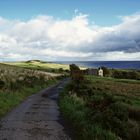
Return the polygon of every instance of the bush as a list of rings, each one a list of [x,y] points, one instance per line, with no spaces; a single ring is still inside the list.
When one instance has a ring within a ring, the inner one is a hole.
[[[106,67],[102,66],[101,68],[103,71],[103,75],[106,76],[110,76],[110,70]]]
[[[73,79],[73,81],[71,81],[67,87],[68,90],[72,92],[70,93],[73,94],[73,93],[77,95],[78,97],[82,97],[86,99],[93,95],[93,89],[91,85],[90,86],[89,82],[85,80],[81,82],[81,83],[77,85],[77,81],[76,83]]]
[[[117,70],[113,70],[112,77],[117,78],[127,79],[131,79],[140,80],[140,73],[136,71],[125,71]]]
[[[0,81],[0,89],[1,89],[5,86],[5,82],[1,80]]]
[[[127,138],[128,136],[128,131],[127,129],[129,124],[128,123],[128,113],[127,109],[124,105],[119,102],[116,101],[113,97],[114,96],[108,95],[106,94],[105,96],[101,95],[95,95],[89,105],[89,102],[88,105],[91,109],[91,112],[89,118],[91,118],[93,124],[101,124],[102,127],[107,130],[111,130],[111,132],[113,132],[117,135],[123,138]]]
[[[72,90],[77,93],[79,92],[79,89],[80,91],[82,86],[80,85],[83,85],[84,81],[84,72],[82,70],[81,71],[79,67],[74,64],[72,64],[70,65],[71,75],[72,81],[73,83],[71,85]]]
[[[60,73],[64,72],[63,68],[59,68],[58,71]]]
[[[129,113],[129,117],[132,119],[139,121],[140,121],[140,109],[136,109],[131,107],[128,108]]]

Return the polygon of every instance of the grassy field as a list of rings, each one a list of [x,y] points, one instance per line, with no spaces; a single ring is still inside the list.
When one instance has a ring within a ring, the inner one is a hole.
[[[17,66],[27,68],[36,69],[40,70],[51,71],[60,69],[60,68],[64,70],[68,70],[69,69],[69,65],[60,64],[48,62],[45,62],[37,60],[31,60],[33,61],[18,62],[7,62],[6,64]]]
[[[136,80],[117,79],[113,78],[90,76],[85,76],[84,80],[79,82],[78,87],[74,81],[70,82],[62,93],[60,99],[60,108],[63,113],[64,117],[69,121],[73,128],[75,133],[75,138],[81,140],[116,140],[120,139],[125,140],[140,140],[140,81]]]
[[[85,75],[84,78],[81,78],[80,74],[75,76],[82,79],[77,81],[72,80],[66,87],[60,96],[60,103],[59,101],[60,108],[64,116],[70,123],[75,131],[75,136],[77,140],[116,140],[120,139],[125,140],[140,140],[140,80],[118,79],[106,77],[101,77]],[[19,62],[8,63],[4,64],[0,64],[0,117],[4,116],[6,113],[19,104],[26,98],[30,95],[35,93],[42,89],[47,87],[58,82],[57,77],[62,76],[59,72],[60,68],[64,72],[69,69],[69,65],[64,65],[44,62],[36,60],[35,61]],[[59,74],[53,73],[58,72]]]
[[[27,69],[15,66],[8,65],[4,64],[0,64],[0,117],[4,116],[4,115],[14,107],[23,101],[26,97],[39,91],[40,90],[45,88],[52,84],[54,84],[58,82],[57,77],[61,76],[60,75],[52,73],[50,73],[34,70]]]
[[[38,60],[30,60],[30,61],[14,62],[7,62],[3,64],[13,65],[11,66],[16,66],[29,69],[39,70],[47,72],[58,73],[62,73],[66,74],[69,70],[69,65],[65,64],[62,64],[50,62],[46,62]],[[87,69],[84,67],[80,67],[80,69]]]
[[[86,79],[90,80],[92,83],[92,87],[94,91],[94,92],[99,93],[97,92],[109,93],[113,95],[115,95],[115,97],[120,99],[121,100],[128,100],[128,103],[131,103],[131,105],[135,106],[140,108],[140,81],[138,80],[119,79],[104,77],[100,78],[102,77],[90,76],[86,76]]]

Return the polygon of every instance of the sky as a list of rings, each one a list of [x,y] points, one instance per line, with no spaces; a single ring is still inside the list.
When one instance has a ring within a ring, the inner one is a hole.
[[[0,2],[0,61],[13,61],[22,60],[37,59],[49,61],[98,61],[111,60],[115,61],[122,60],[140,60],[140,0],[72,0],[68,1],[64,0],[5,0]]]

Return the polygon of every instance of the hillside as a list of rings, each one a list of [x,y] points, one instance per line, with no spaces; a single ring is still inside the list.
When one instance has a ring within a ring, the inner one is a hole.
[[[58,72],[59,69],[67,70],[69,69],[69,65],[59,64],[50,62],[46,62],[38,60],[30,60],[28,61],[14,62],[7,62],[3,64],[6,64],[16,66],[27,68],[32,69],[41,70],[51,72]]]

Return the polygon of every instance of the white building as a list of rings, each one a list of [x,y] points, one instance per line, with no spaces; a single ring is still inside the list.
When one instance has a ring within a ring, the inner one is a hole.
[[[99,67],[98,74],[100,77],[103,77],[103,70],[100,68]]]
[[[100,69],[88,69],[88,73],[89,75],[93,75],[103,77],[103,69],[99,68]]]

